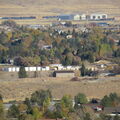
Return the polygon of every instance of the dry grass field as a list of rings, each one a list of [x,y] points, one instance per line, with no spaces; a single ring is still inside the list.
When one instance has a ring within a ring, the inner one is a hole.
[[[79,78],[82,80],[78,81],[71,81],[71,79],[69,78],[57,78],[49,77],[33,78],[19,79],[15,79],[11,80],[11,78],[8,78],[8,80],[2,81],[0,81],[0,92],[3,96],[4,98],[4,102],[15,100],[23,100],[27,97],[31,97],[30,96],[34,91],[42,89],[50,89],[52,92],[54,98],[58,99],[62,97],[63,95],[68,94],[72,96],[72,97],[79,93],[79,92],[84,93],[89,97],[87,98],[102,98],[103,96],[112,92],[115,92],[119,94],[120,96],[120,76],[116,77],[110,77],[102,78],[95,80],[94,79],[90,80],[89,79],[85,80],[85,78]]]
[[[118,15],[116,16],[120,15],[120,1],[118,0],[68,0],[70,1],[62,0],[52,0],[54,1],[46,0],[35,0],[37,1],[29,0],[26,1],[22,0],[0,0],[0,16],[36,16],[37,18],[36,20],[32,20],[22,21],[18,20],[17,23],[20,24],[44,24],[42,23],[46,24],[50,23],[48,21],[44,21],[44,22],[41,20],[42,16],[51,15],[65,14],[72,13],[95,13],[93,12],[100,13],[98,12],[103,13],[101,12],[109,14],[111,16]]]

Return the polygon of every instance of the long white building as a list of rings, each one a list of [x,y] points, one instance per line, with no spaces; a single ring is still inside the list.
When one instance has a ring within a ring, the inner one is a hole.
[[[76,20],[103,20],[104,18],[104,20],[108,18],[108,15],[103,13],[94,13],[92,14],[78,14],[74,15],[73,19]]]
[[[96,20],[107,19],[108,17],[108,15],[107,14],[95,13],[93,14],[91,14],[90,17],[91,20]]]

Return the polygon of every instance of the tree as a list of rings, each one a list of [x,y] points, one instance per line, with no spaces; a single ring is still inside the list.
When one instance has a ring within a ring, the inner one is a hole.
[[[26,98],[24,102],[25,105],[27,105],[27,111],[26,111],[28,114],[31,113],[32,108],[31,101],[30,102],[29,98]]]
[[[34,120],[34,118],[31,114],[27,114],[26,118],[24,119],[27,120]]]
[[[80,70],[81,70],[81,76],[85,76],[86,74],[86,69],[83,63],[82,66]]]
[[[24,67],[22,66],[21,65],[19,72],[18,71],[19,78],[26,78],[27,76],[27,74]]]
[[[48,106],[49,105],[52,98],[52,96],[50,90],[39,90],[41,91],[37,91],[31,95],[31,101],[32,103],[37,104],[42,107]]]
[[[74,97],[75,103],[75,107],[79,107],[80,104],[86,104],[88,101],[85,95],[81,93],[79,93]]]
[[[43,114],[42,111],[41,113],[38,107],[33,107],[32,112],[32,114],[34,118],[34,120],[38,120],[38,119],[42,118]]]
[[[117,114],[113,119],[114,120],[120,120],[120,118]]]
[[[18,120],[26,120],[26,116],[28,115],[25,114],[21,114],[18,118]]]
[[[88,57],[89,62],[93,63],[94,61],[94,54],[90,52],[89,53],[89,59]]]
[[[25,104],[20,104],[19,103],[18,108],[20,112],[20,113],[28,111],[27,110],[27,105]]]
[[[118,106],[119,102],[120,104],[120,99],[117,95],[116,93],[110,93],[108,97],[106,94],[106,97],[105,95],[101,101],[101,105],[105,106],[106,107],[114,107]]]
[[[114,57],[120,57],[120,48],[118,48],[114,53]]]
[[[0,120],[4,120],[5,116],[4,117],[4,112],[3,101],[0,100]]]
[[[28,65],[26,61],[25,61],[23,57],[16,57],[14,60],[14,65],[19,66],[27,66]]]
[[[72,99],[70,95],[66,95],[64,96],[63,96],[61,100],[61,104],[68,108],[70,109],[68,110],[71,110],[73,106]]]
[[[6,32],[1,32],[0,35],[0,44],[4,45],[8,42],[8,38],[6,34],[4,33]]]
[[[86,113],[84,119],[85,120],[92,120],[89,113]]]
[[[13,20],[9,20],[7,21],[3,21],[2,24],[7,26],[11,27],[15,28],[13,27],[17,27],[17,26],[16,22],[12,21]]]
[[[104,97],[101,101],[101,105],[106,106],[104,107],[108,107],[112,106],[112,103],[109,97],[107,95],[105,96]]]
[[[68,118],[68,113],[72,111],[73,105],[71,96],[67,95],[66,95],[62,97],[61,101],[60,105],[61,103],[61,113],[63,117]]]
[[[34,120],[34,117],[32,115],[28,114],[21,114],[18,118],[18,120]]]
[[[24,102],[24,104],[26,104],[28,108],[31,107],[31,103],[29,99],[30,98],[26,98]]]
[[[20,114],[20,112],[18,108],[14,103],[9,109],[8,112],[8,117],[13,118],[18,118],[18,117]]]
[[[120,46],[120,41],[119,39],[118,46]]]
[[[45,99],[43,103],[43,112],[45,112],[49,106],[50,105],[50,101],[51,101],[50,97],[49,97],[45,98]]]
[[[0,101],[3,101],[2,95],[0,93]]]

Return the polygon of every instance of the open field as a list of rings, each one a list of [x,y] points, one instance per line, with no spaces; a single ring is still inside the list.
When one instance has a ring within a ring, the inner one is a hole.
[[[79,92],[84,93],[89,97],[87,98],[102,98],[103,96],[112,92],[115,92],[119,94],[120,96],[120,77],[110,77],[102,78],[95,80],[90,80],[88,79],[86,80],[80,77],[81,81],[71,81],[70,78],[58,78],[46,77],[42,77],[40,78],[34,78],[18,79],[14,79],[12,80],[8,78],[9,81],[0,81],[0,92],[3,96],[4,98],[4,102],[15,100],[23,100],[27,97],[31,97],[30,96],[34,91],[42,89],[50,89],[52,92],[54,98],[61,98],[63,95],[68,94],[72,96],[72,97],[79,93]]]

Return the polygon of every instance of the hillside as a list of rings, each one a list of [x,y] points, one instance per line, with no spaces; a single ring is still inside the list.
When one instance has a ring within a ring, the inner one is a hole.
[[[27,6],[32,5],[33,7],[33,5],[37,6],[46,5],[64,5],[65,3],[66,7],[68,5],[76,5],[80,4],[78,5],[83,4],[92,4],[90,5],[95,4],[104,4],[102,5],[106,4],[117,5],[119,6],[120,5],[120,1],[118,0],[67,0],[69,1],[63,0],[55,0],[51,1],[47,0],[26,0],[28,1],[21,0],[17,1],[19,0],[0,0],[0,3],[3,4],[12,4],[16,5]]]
[[[6,15],[18,15],[20,14],[25,15],[32,14],[37,15],[50,14],[48,15],[52,14],[67,13],[73,13],[88,12],[86,11],[93,12],[104,12],[112,14],[119,14],[120,8],[120,1],[118,0],[68,0],[70,1],[62,0],[52,0],[54,1],[46,0],[25,0],[27,1],[21,0],[0,0],[0,14],[1,16]]]

